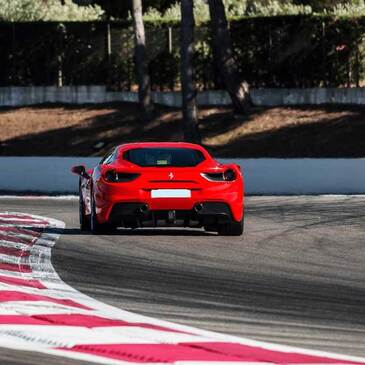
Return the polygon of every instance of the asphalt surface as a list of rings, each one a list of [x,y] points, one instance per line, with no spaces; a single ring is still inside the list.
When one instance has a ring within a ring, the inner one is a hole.
[[[78,225],[78,201],[14,199],[0,199],[0,211],[27,212],[59,219],[67,224],[53,252],[53,265],[64,281],[87,295],[121,308],[146,315],[197,327],[271,342],[365,357],[365,197],[349,197],[252,197],[247,199],[245,233],[243,237],[222,237],[192,229],[121,230],[112,235],[95,236],[79,232]],[[34,364],[43,362],[38,354],[0,350],[0,364],[11,357],[7,364]],[[81,362],[54,358],[50,358],[49,364],[81,364]]]

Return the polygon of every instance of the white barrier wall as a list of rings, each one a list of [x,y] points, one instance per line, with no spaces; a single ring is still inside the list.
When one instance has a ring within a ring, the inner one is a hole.
[[[229,161],[240,165],[245,176],[246,194],[253,195],[294,195],[301,194],[305,195],[316,194],[365,194],[365,159],[264,159],[221,159],[222,162]],[[0,157],[0,191],[4,193],[9,192],[31,192],[47,194],[56,193],[77,193],[78,185],[77,177],[70,172],[71,166],[84,163],[88,168],[96,165],[101,158],[65,157]]]
[[[55,86],[0,87],[0,106],[22,106],[49,103],[89,104],[115,102],[138,102],[138,94],[135,92],[119,91],[108,91],[106,87],[96,85],[84,86],[65,86],[60,88]],[[263,106],[278,106],[336,104],[342,104],[365,105],[365,88],[308,88],[304,89],[266,88],[260,89],[251,89],[251,97],[254,105]],[[222,90],[208,90],[210,91],[199,92],[197,96],[197,101],[199,105],[231,105],[231,100],[227,92]],[[177,107],[181,107],[182,100],[180,92],[153,92],[152,96],[155,103],[167,106]]]

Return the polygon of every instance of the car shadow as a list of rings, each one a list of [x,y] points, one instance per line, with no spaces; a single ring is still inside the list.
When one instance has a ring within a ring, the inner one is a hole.
[[[114,231],[97,234],[99,236],[216,236],[216,234],[212,232],[206,232],[202,230],[187,229],[165,228],[148,228],[128,229],[122,228]],[[65,235],[96,235],[89,231],[83,231],[78,228],[55,228],[51,227],[43,228],[31,227],[30,229],[37,232],[43,233]]]

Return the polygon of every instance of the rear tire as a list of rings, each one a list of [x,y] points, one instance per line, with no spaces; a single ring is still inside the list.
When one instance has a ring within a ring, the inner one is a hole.
[[[230,222],[231,223],[220,224],[218,227],[218,234],[224,236],[240,236],[243,234],[244,228],[244,218],[242,218],[242,220],[238,222],[234,221]]]
[[[81,189],[79,191],[79,214],[80,230],[83,231],[90,231],[90,216],[85,215],[85,207],[82,194]]]
[[[92,191],[91,194],[91,209],[90,226],[91,232],[94,234],[106,233],[112,231],[114,227],[107,223],[99,223],[97,219],[95,206],[95,202]]]

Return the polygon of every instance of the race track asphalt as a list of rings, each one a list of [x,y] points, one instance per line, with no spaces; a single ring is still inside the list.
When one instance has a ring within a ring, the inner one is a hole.
[[[78,204],[76,200],[0,199],[0,211],[28,212],[62,220],[67,224],[53,252],[53,266],[64,281],[84,293],[106,303],[141,314],[215,331],[271,342],[358,356],[365,356],[365,197],[251,197],[247,199],[245,233],[243,237],[220,237],[200,230],[178,229],[120,230],[117,234],[97,236],[80,232],[78,228]],[[33,353],[25,353],[2,349],[0,353],[0,364],[83,364],[81,362],[55,358]]]

